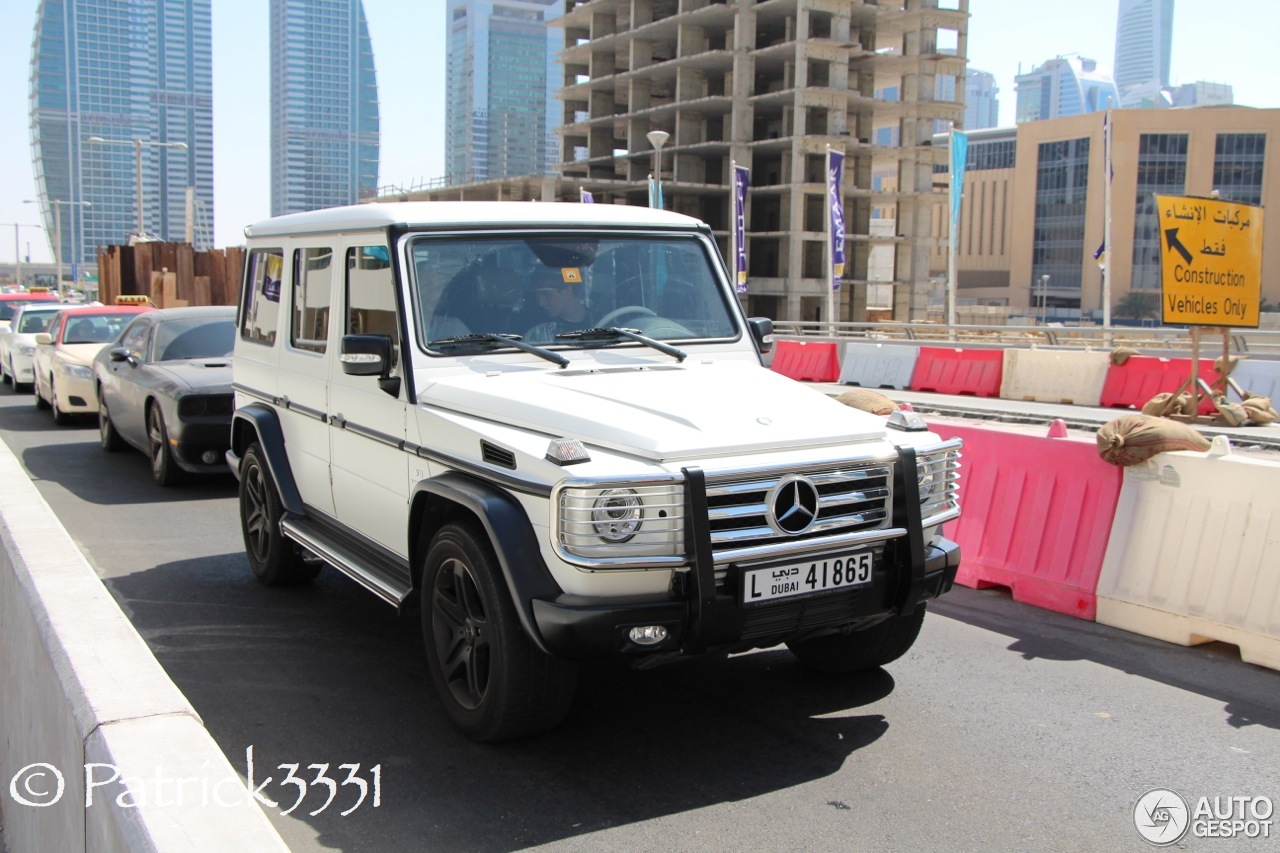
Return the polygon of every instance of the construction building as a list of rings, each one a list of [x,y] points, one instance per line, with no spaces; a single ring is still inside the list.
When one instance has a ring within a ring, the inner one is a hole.
[[[666,207],[707,221],[728,253],[733,163],[751,170],[746,223],[749,271],[747,307],[751,313],[787,320],[826,321],[826,242],[824,228],[826,153],[828,146],[846,155],[842,193],[846,225],[846,264],[836,309],[836,320],[859,320],[865,316],[869,257],[876,246],[893,252],[891,278],[885,282],[895,320],[923,319],[927,311],[933,211],[947,200],[933,185],[934,167],[946,153],[932,146],[937,127],[963,122],[964,102],[939,100],[938,91],[965,92],[969,0],[570,0],[556,25],[564,28],[560,175],[482,183],[381,197],[428,199],[531,198],[577,200],[584,189],[599,203],[648,204],[648,176],[659,175]],[[655,129],[670,135],[656,150],[647,137]],[[871,229],[872,209],[891,226]],[[893,175],[873,191],[872,173]],[[938,86],[942,75],[953,79],[950,86]]]

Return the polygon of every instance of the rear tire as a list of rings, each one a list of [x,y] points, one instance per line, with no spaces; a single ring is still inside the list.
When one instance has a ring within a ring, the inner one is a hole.
[[[823,672],[840,674],[858,672],[883,666],[899,658],[909,650],[919,635],[926,610],[925,604],[920,604],[914,613],[908,616],[894,616],[871,627],[847,634],[831,634],[787,643],[788,648],[806,666]]]
[[[269,586],[299,583],[310,580],[316,576],[320,567],[318,563],[304,561],[296,545],[279,530],[283,508],[260,445],[254,442],[244,453],[240,469],[239,506],[243,538],[250,567],[258,581]]]
[[[519,620],[489,540],[474,521],[449,523],[437,533],[426,555],[421,586],[421,617],[431,679],[450,718],[458,728],[476,741],[493,742],[551,730],[562,721],[570,709],[576,688],[577,665],[547,656],[529,639]]]

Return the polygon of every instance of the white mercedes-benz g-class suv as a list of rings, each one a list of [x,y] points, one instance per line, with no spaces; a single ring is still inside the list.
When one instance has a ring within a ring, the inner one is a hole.
[[[282,216],[250,226],[233,364],[236,404],[228,462],[238,476],[242,533],[252,571],[266,585],[305,581],[328,563],[395,607],[419,606],[431,677],[453,722],[475,739],[498,740],[551,728],[572,704],[579,660],[617,655],[647,662],[786,644],[803,663],[834,673],[875,668],[904,654],[919,633],[927,600],[951,589],[960,549],[942,536],[942,523],[957,516],[958,441],[943,441],[909,412],[886,419],[853,409],[761,365],[773,339],[770,320],[745,318],[709,227],[665,210],[596,204],[448,202],[371,204]]]

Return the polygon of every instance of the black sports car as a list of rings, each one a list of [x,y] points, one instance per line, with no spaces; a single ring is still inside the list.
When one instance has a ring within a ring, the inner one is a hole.
[[[102,449],[115,452],[129,444],[150,455],[153,478],[163,487],[182,483],[188,473],[228,473],[224,455],[229,446],[233,401],[230,358],[236,329],[234,307],[211,306],[163,309],[139,314],[94,361]]]

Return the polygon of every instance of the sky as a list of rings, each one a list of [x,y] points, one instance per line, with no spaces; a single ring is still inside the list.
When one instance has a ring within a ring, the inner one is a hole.
[[[215,243],[218,247],[243,243],[243,227],[269,216],[268,0],[213,0]],[[444,175],[445,12],[443,0],[363,0],[375,57],[381,113],[380,186],[405,186]],[[1118,0],[970,0],[968,52],[971,67],[996,74],[1002,126],[1014,122],[1014,76],[1058,55],[1080,54],[1111,67]],[[1232,84],[1237,105],[1280,108],[1280,79],[1270,62],[1280,27],[1280,0],[1176,0],[1171,76],[1173,85],[1201,80]],[[36,263],[52,260],[50,242],[41,229],[23,226],[40,223],[37,207],[22,202],[36,197],[29,140],[28,84],[31,43],[39,0],[0,0],[0,135],[0,263],[15,260],[14,223],[18,223],[18,250]]]

